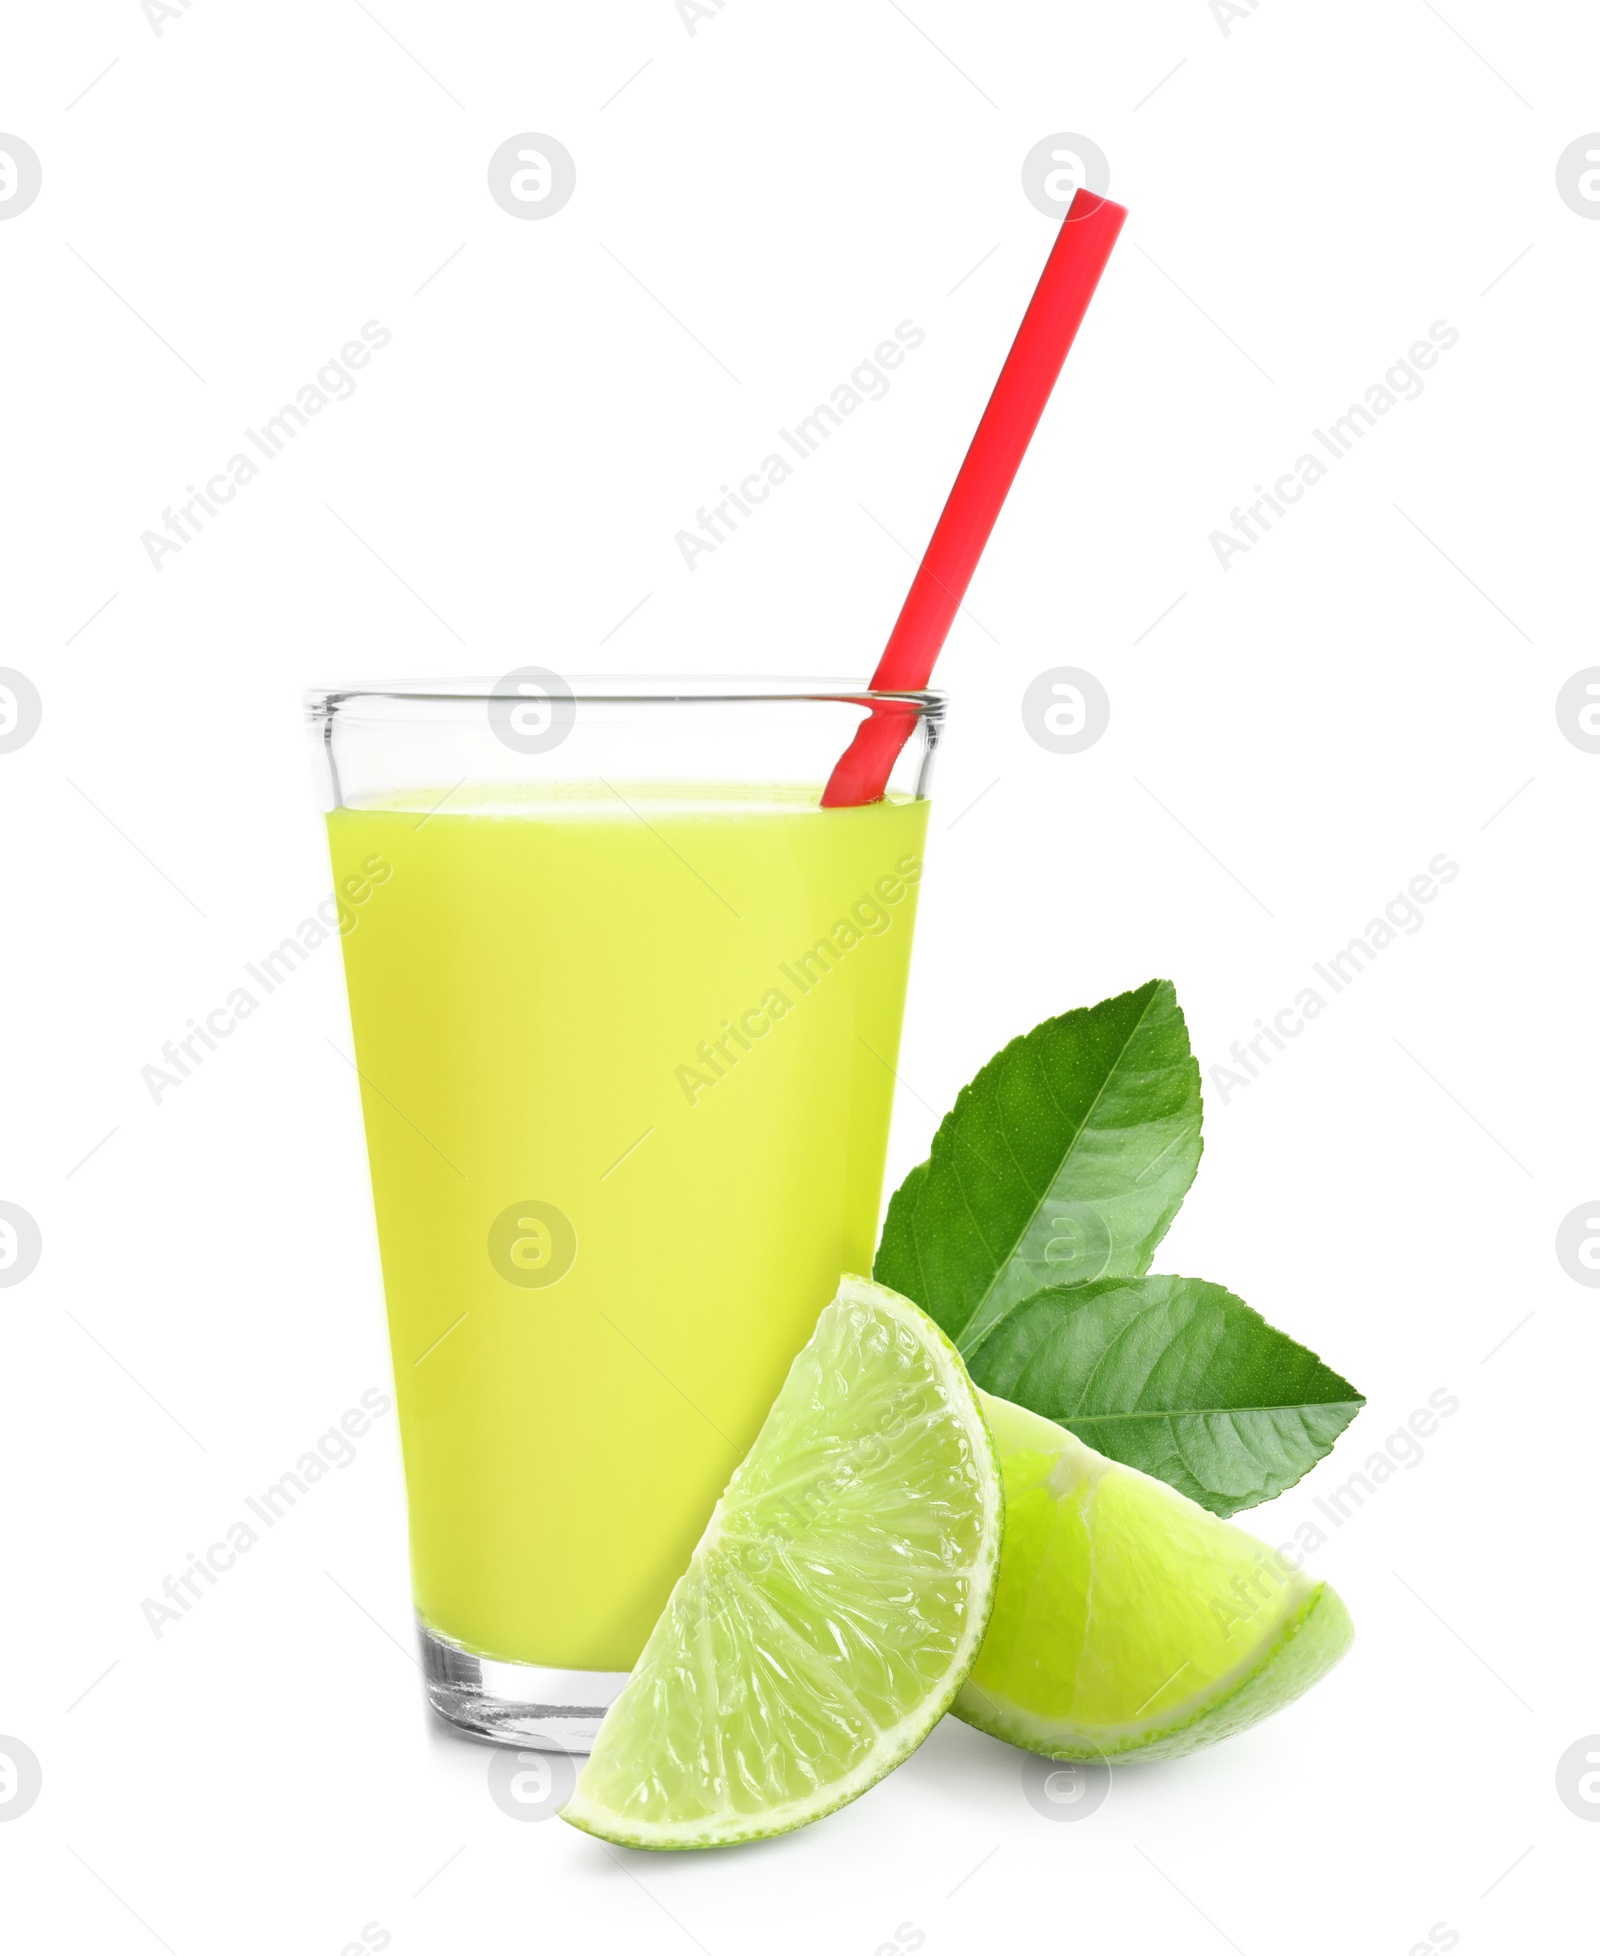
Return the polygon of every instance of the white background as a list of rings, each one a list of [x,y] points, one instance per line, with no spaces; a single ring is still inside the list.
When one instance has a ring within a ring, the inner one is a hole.
[[[336,1952],[378,1922],[397,1950],[835,1951],[1029,1949],[1405,1952],[1447,1923],[1465,1952],[1581,1947],[1600,1836],[1556,1797],[1557,1758],[1600,1725],[1593,1509],[1597,1297],[1557,1264],[1558,1223],[1596,1193],[1593,886],[1597,758],[1561,737],[1556,691],[1593,662],[1596,224],[1557,196],[1556,158],[1600,121],[1600,20],[1580,5],[1264,0],[1225,34],[1205,0],[1116,7],[730,1],[691,35],[671,0],[581,6],[197,0],[156,34],[136,0],[10,8],[0,35],[0,122],[43,159],[43,194],[0,230],[4,298],[6,662],[39,687],[42,731],[0,762],[8,948],[1,1194],[38,1218],[43,1261],[0,1299],[1,1727],[43,1762],[41,1798],[0,1830],[4,1939],[25,1950]],[[1024,153],[1062,130],[1092,137],[1133,215],[939,668],[953,714],[940,766],[889,1183],[925,1154],[936,1116],[990,1051],[1045,1016],[1165,973],[1176,981],[1208,1079],[1206,1158],[1157,1266],[1224,1281],[1360,1384],[1371,1403],[1329,1461],[1250,1525],[1281,1540],[1437,1389],[1461,1409],[1314,1557],[1357,1620],[1354,1654],[1302,1704],[1201,1757],[1119,1774],[1104,1809],[1064,1826],[1024,1800],[1020,1755],[953,1722],[861,1803],[781,1843],[698,1858],[615,1855],[557,1823],[518,1825],[487,1796],[486,1753],[429,1725],[413,1658],[394,1417],[158,1641],[140,1605],[389,1369],[365,1171],[337,951],[325,948],[185,1086],[153,1105],[139,1071],[323,897],[328,872],[299,729],[301,687],[334,678],[561,670],[869,672],[952,474],[1053,236],[1020,187]],[[905,318],[927,343],[748,526],[690,573],[672,539]],[[153,569],[139,537],[372,318],[393,343],[200,537]],[[1268,1071],[1225,1101],[1209,1072],[1441,850],[1461,875]],[[1439,319],[1460,342],[1259,545],[1221,569],[1207,539]],[[1026,683],[1062,663],[1090,668],[1112,697],[1110,732],[1080,757],[1043,752],[1018,714]],[[485,190],[490,152],[524,130],[557,136],[577,159],[577,195],[547,221],[517,222]]]

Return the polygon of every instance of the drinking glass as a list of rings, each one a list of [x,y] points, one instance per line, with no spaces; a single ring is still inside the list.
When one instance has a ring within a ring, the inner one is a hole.
[[[416,1610],[429,1699],[455,1726],[523,1747],[585,1750],[842,1271],[871,1269],[941,701],[934,693],[880,695],[829,682],[583,679],[526,666],[498,680],[355,686],[307,695],[315,768],[331,849],[397,1389]],[[823,810],[821,784],[862,718],[876,709],[913,727],[883,801]]]

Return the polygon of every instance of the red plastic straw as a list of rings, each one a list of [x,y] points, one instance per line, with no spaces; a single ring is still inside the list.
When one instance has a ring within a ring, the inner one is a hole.
[[[1080,188],[1070,207],[870,684],[873,691],[905,692],[924,688],[1126,218],[1125,208]],[[821,801],[824,807],[860,805],[883,797],[894,762],[916,723],[913,710],[875,706],[834,768]]]

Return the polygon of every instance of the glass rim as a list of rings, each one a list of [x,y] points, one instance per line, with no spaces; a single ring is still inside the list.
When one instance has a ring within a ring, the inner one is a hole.
[[[749,704],[776,703],[895,704],[914,707],[921,713],[936,713],[947,704],[947,694],[934,690],[877,690],[853,680],[810,677],[730,675],[564,674],[552,669],[528,667],[500,677],[428,678],[311,687],[301,694],[309,714],[336,712],[345,704],[389,701],[425,704],[482,703],[517,695],[506,683],[520,673],[546,672],[560,681],[575,704]]]

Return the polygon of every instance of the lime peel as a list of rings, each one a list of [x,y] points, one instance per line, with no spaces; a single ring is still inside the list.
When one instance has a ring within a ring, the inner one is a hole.
[[[1216,1517],[1161,1482],[1098,1454],[1063,1428],[1030,1411],[979,1392],[1001,1459],[1007,1499],[1006,1550],[988,1637],[953,1711],[969,1724],[1026,1749],[1054,1758],[1155,1760],[1189,1753],[1256,1724],[1308,1690],[1344,1655],[1354,1635],[1348,1614],[1337,1594],[1237,1527]]]

